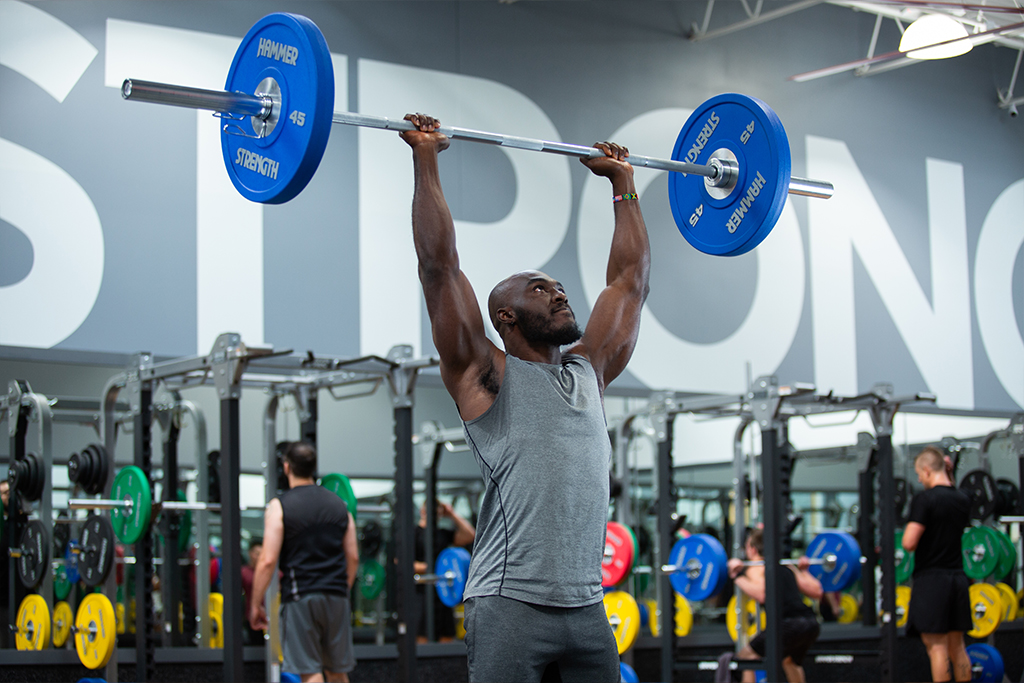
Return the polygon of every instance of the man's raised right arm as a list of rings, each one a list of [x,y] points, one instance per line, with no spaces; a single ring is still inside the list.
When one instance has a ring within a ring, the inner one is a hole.
[[[442,191],[438,166],[438,154],[449,146],[449,139],[436,131],[439,121],[423,115],[418,114],[405,116],[420,130],[401,133],[401,137],[412,147],[415,179],[412,213],[413,235],[418,261],[418,270],[432,327],[433,339],[441,360],[440,368],[443,381],[457,403],[464,419],[472,419],[486,410],[495,396],[486,390],[481,378],[494,371],[503,376],[503,356],[486,336],[483,319],[471,284],[460,268],[457,250],[454,222]]]

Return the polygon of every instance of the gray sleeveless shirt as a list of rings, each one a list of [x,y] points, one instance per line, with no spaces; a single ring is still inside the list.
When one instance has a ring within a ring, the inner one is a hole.
[[[611,449],[596,373],[588,360],[580,355],[565,355],[560,365],[532,363],[507,355],[503,382],[493,405],[481,416],[463,424],[467,439],[485,481],[465,598],[497,595],[535,604],[558,607],[581,607],[602,601],[601,562],[605,544]]]

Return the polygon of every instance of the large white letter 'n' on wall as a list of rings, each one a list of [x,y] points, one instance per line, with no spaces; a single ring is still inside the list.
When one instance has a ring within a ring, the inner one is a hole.
[[[853,251],[857,254],[931,392],[943,407],[974,408],[974,392],[963,170],[959,164],[930,159],[926,161],[932,302],[927,298],[845,142],[807,136],[808,175],[830,179],[838,190],[832,200],[808,202],[810,237],[815,378],[819,390],[850,394],[858,392],[853,263]]]

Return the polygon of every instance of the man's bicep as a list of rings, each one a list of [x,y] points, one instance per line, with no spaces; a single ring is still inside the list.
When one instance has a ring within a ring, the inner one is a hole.
[[[266,557],[276,562],[279,556],[283,543],[284,528],[283,523],[283,512],[280,503],[277,499],[272,499],[266,508],[264,515],[264,536],[261,557]]]
[[[594,307],[580,343],[583,348],[582,353],[586,355],[606,386],[619,375],[628,363],[636,345],[639,329],[640,316],[643,304],[643,297],[632,291],[611,285],[603,290]]]
[[[462,271],[437,275],[420,274],[431,324],[433,340],[442,364],[451,372],[460,372],[471,365],[485,359],[493,344],[487,339],[483,318],[473,288]]]

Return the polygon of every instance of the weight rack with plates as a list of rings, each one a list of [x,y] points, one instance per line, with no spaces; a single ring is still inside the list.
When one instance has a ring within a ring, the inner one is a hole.
[[[865,411],[871,416],[876,432],[870,477],[879,476],[880,501],[895,499],[892,441],[892,420],[899,407],[910,403],[935,401],[926,393],[896,398],[888,385],[879,385],[865,395],[850,397],[816,394],[810,385],[779,386],[773,377],[760,377],[741,395],[679,396],[671,392],[655,393],[645,408],[628,413],[614,429],[615,474],[624,480],[615,508],[616,520],[629,527],[629,477],[621,477],[625,472],[625,454],[630,440],[644,432],[636,418],[648,416],[657,450],[654,481],[657,489],[657,567],[672,566],[669,554],[673,544],[674,486],[661,484],[672,481],[673,422],[676,415],[686,413],[710,417],[741,417],[735,438],[734,468],[737,485],[732,555],[740,557],[745,530],[744,491],[739,490],[748,470],[741,439],[748,426],[756,422],[761,431],[761,477],[750,476],[761,483],[761,514],[765,527],[765,562],[773,565],[783,559],[784,508],[789,489],[779,460],[783,457],[787,422],[791,417],[851,411]],[[896,645],[896,614],[895,545],[895,520],[892,504],[880,504],[881,558],[865,551],[861,575],[873,577],[876,563],[883,567],[881,645],[876,657],[884,680],[892,680]],[[676,656],[676,649],[686,645],[671,636],[661,640],[661,679],[670,680],[674,670],[691,670],[694,663]],[[762,667],[782,678],[778,625],[767,624],[767,650]],[[672,594],[672,572],[656,572],[657,604],[664,605]],[[769,571],[767,577],[766,612],[770,615],[779,613],[772,608],[781,601],[773,572]],[[674,610],[660,609],[658,630],[661,634],[674,633]],[[736,621],[741,643],[749,627],[747,610],[737,609]]]

